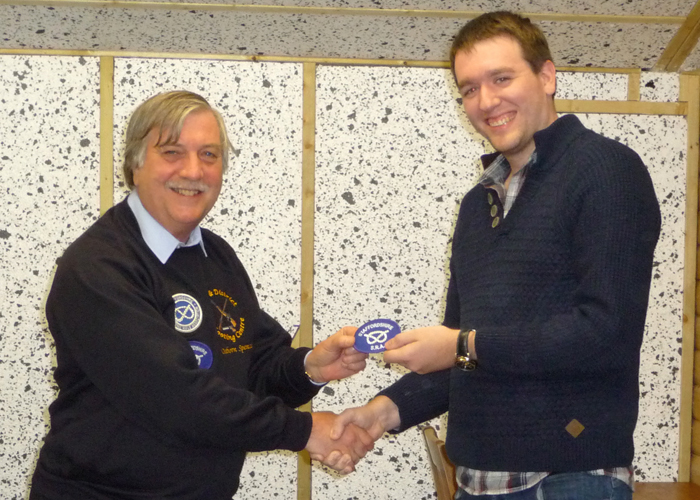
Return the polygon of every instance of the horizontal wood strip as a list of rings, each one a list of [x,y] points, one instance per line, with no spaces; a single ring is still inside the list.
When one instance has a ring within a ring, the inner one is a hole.
[[[555,100],[555,105],[558,112],[569,113],[601,113],[624,114],[663,115],[686,115],[688,107],[685,102],[671,103],[649,102],[623,101],[581,100]]]

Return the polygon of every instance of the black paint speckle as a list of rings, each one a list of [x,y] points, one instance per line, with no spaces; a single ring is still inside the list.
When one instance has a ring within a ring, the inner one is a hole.
[[[346,192],[341,195],[341,196],[348,204],[353,205],[355,204],[354,198],[351,192]]]

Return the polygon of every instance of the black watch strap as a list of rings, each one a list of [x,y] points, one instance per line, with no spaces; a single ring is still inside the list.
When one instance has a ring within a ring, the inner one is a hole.
[[[473,371],[477,366],[477,361],[471,358],[468,346],[468,340],[470,333],[475,330],[461,330],[458,336],[455,362],[455,366],[461,370],[466,371]]]

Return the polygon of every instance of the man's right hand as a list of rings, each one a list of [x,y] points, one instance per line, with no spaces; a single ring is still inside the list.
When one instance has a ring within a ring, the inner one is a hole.
[[[336,423],[338,416],[331,412],[312,412],[313,425],[311,433],[305,449],[309,452],[311,458],[320,461],[326,465],[343,474],[352,472],[356,463],[370,450],[374,447],[374,439],[362,428],[352,424],[342,426],[342,430],[335,437],[331,437],[331,432],[340,427]]]

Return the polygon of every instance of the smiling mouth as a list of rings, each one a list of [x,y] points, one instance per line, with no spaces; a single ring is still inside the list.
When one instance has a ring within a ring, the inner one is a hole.
[[[199,194],[200,192],[199,190],[183,189],[176,188],[172,188],[172,190],[181,195],[190,197]]]
[[[491,127],[498,127],[504,125],[508,123],[514,119],[514,114],[507,114],[495,119],[489,119],[487,120],[487,124]]]
[[[189,197],[193,197],[208,191],[209,187],[205,184],[201,182],[184,183],[182,182],[166,182],[166,187],[178,194],[182,196]]]

